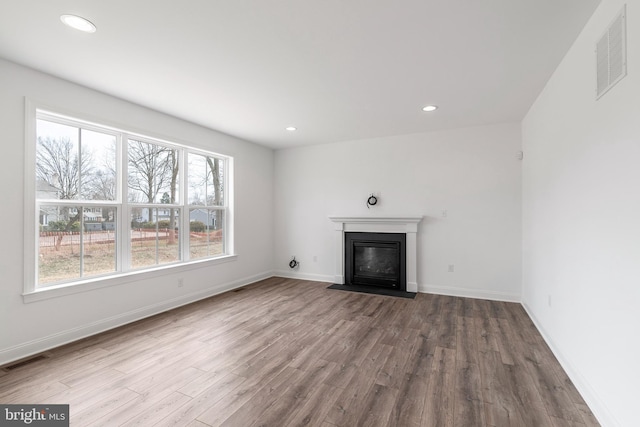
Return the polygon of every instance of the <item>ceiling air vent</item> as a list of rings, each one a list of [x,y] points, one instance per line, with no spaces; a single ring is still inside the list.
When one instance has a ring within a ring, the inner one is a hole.
[[[617,83],[626,76],[627,72],[626,67],[626,4],[622,10],[596,44],[597,74],[597,99],[603,95]]]

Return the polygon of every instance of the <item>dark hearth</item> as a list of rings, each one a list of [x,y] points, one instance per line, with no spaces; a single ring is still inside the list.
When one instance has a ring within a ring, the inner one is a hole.
[[[349,232],[345,234],[345,285],[352,286],[371,286],[406,291],[406,235],[402,233],[382,233]]]
[[[409,292],[391,289],[377,286],[355,285],[332,284],[327,289],[333,289],[345,291],[355,292],[379,295],[405,298],[414,299],[417,293],[413,292]]]

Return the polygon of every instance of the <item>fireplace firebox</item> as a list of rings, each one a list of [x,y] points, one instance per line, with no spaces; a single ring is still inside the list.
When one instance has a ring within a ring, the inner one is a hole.
[[[345,232],[345,284],[356,286],[372,286],[406,291],[406,233]]]

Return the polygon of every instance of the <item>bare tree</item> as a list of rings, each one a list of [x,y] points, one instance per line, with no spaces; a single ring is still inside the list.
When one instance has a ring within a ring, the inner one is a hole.
[[[142,194],[145,198],[147,203],[153,203],[159,193],[169,185],[173,186],[171,190],[175,194],[175,185],[172,178],[174,174],[177,176],[177,159],[174,163],[173,158],[177,158],[176,150],[171,149],[157,145],[139,141],[131,140],[129,143],[129,167],[128,182],[129,188]]]
[[[115,175],[107,171],[98,170],[93,177],[90,190],[90,198],[98,200],[115,200],[116,196],[116,180]]]
[[[168,202],[172,204],[176,202],[179,166],[178,161],[178,150],[138,141],[131,140],[129,144],[129,175],[128,182],[129,188],[143,195],[148,203],[154,203],[159,193],[169,188]],[[175,209],[169,208],[170,214],[168,244],[175,244],[175,226],[176,222]]]
[[[84,182],[87,178],[83,179],[83,187],[87,187],[85,193],[88,198],[96,200],[115,200],[117,195],[117,174],[115,162],[116,160],[116,154],[115,145],[109,147],[105,154],[100,166],[89,178],[89,182]],[[106,219],[108,217],[102,216]]]
[[[222,200],[223,194],[222,195],[223,188],[221,184],[221,180],[220,159],[215,157],[211,157],[207,156],[207,165],[208,163],[207,178],[210,172],[212,175],[214,190],[213,199],[213,203],[215,206],[219,206]],[[221,219],[222,212],[216,209],[215,214],[215,229],[221,228]]]
[[[55,138],[45,137],[47,138],[38,137],[36,157],[36,177],[56,190],[57,194],[57,199],[64,200],[76,199],[84,185],[82,177],[91,178],[94,170],[92,156],[88,153],[79,153],[75,144],[67,137]],[[72,209],[68,207],[61,207],[61,216],[67,222],[63,230],[67,232],[73,228],[76,223],[80,221],[83,209],[76,209],[75,214],[71,216]],[[59,250],[63,237],[63,233],[57,237],[55,248]]]
[[[38,143],[36,157],[36,175],[38,179],[43,181],[57,190],[57,199],[68,200],[77,198],[80,192],[80,171],[82,168],[83,174],[92,170],[91,162],[92,160],[90,156],[80,156],[76,149],[76,145],[67,137],[60,138],[38,137]]]

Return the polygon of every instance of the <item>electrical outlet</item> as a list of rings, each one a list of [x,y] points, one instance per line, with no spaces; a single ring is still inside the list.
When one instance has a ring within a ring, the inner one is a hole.
[[[452,264],[451,263],[448,267],[448,272],[454,272],[454,265]]]
[[[184,282],[183,278],[179,278],[178,281],[178,287],[183,287],[184,283]]]
[[[551,307],[552,307],[552,298],[550,294],[548,296],[548,306]]]
[[[447,217],[448,215],[448,211],[446,210],[442,210],[442,217]]]
[[[317,255],[314,255],[313,257],[313,261],[316,262],[318,261],[318,259]]]

